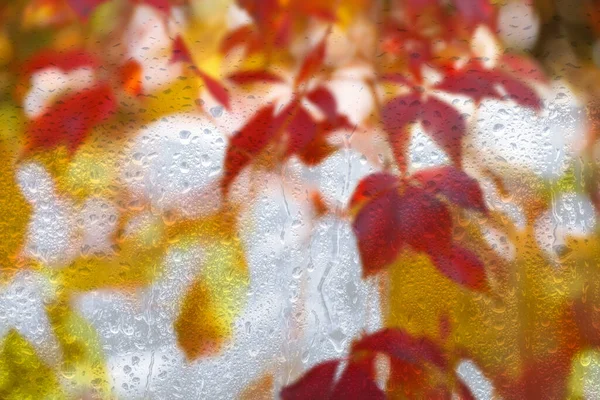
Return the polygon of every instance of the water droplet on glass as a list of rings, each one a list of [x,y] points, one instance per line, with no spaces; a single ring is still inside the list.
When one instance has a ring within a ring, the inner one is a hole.
[[[218,118],[222,116],[223,112],[223,107],[221,106],[218,106],[210,108],[210,112],[213,117]]]
[[[189,144],[191,140],[191,132],[187,130],[181,130],[179,133],[180,142],[185,145]]]

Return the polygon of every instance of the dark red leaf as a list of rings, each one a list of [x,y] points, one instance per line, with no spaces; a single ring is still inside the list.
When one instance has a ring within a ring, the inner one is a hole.
[[[368,400],[383,400],[386,398],[384,393],[377,385],[374,380],[374,361],[373,357],[365,357],[359,360],[351,360],[348,364],[336,385],[330,397],[331,400],[361,399]]]
[[[417,117],[423,106],[419,96],[413,93],[408,95],[394,98],[383,106],[381,113],[382,120],[384,128],[387,132],[391,134],[399,132],[404,132],[407,125],[417,121]]]
[[[317,106],[324,114],[328,121],[335,121],[338,116],[337,103],[331,91],[326,88],[322,86],[320,86],[307,93],[306,98],[311,102]]]
[[[93,11],[101,4],[108,0],[66,0],[69,5],[82,20],[87,20]]]
[[[322,68],[325,56],[326,44],[326,39],[328,35],[326,35],[308,54],[304,60],[296,77],[296,85],[301,84],[312,77]]]
[[[235,83],[240,85],[262,83],[279,83],[284,82],[283,78],[277,75],[267,71],[263,70],[251,70],[249,71],[239,71],[228,76],[227,79]]]
[[[457,379],[457,391],[456,389],[457,400],[477,400],[475,396],[472,393],[470,389],[464,382],[459,379]]]
[[[365,201],[373,199],[379,195],[397,187],[399,183],[398,177],[388,173],[382,172],[372,174],[361,180],[354,192],[354,193],[349,203],[349,208],[352,208]]]
[[[455,245],[448,251],[441,249],[432,254],[430,254],[434,263],[440,272],[455,282],[460,284],[470,289],[482,291],[487,289],[486,275],[483,263],[478,258],[475,254],[466,249],[459,247]]]
[[[396,161],[400,170],[404,172],[407,166],[406,156],[406,152],[410,137],[409,124],[417,121],[417,116],[422,110],[422,104],[418,95],[413,93],[409,95],[397,97],[386,103],[382,109],[381,114],[384,129],[388,134],[388,139],[392,148]]]
[[[329,398],[333,387],[333,383],[339,362],[338,360],[332,360],[320,364],[309,370],[306,374],[293,384],[282,389],[280,396],[282,400],[320,400]]]
[[[517,79],[505,74],[498,73],[498,81],[502,86],[507,95],[515,102],[523,106],[539,111],[542,109],[542,101],[531,87],[522,82]]]
[[[44,50],[39,52],[21,66],[21,72],[25,75],[30,75],[41,70],[48,68],[57,68],[63,72],[68,72],[76,69],[89,67],[93,68],[98,66],[98,61],[93,55],[83,50],[72,50],[63,52],[54,50]]]
[[[317,135],[317,125],[308,112],[303,107],[296,105],[291,107],[292,110],[290,112],[294,114],[288,126],[289,140],[287,151],[287,156],[298,152],[306,147]]]
[[[390,264],[397,258],[398,254],[404,243],[403,239],[404,235],[403,226],[399,220],[399,216],[396,210],[401,201],[400,197],[396,189],[392,189],[380,194],[375,198],[367,203],[358,213],[353,223],[353,230],[356,236],[364,276],[375,274]]]
[[[181,36],[177,36],[173,41],[172,54],[170,59],[170,63],[180,62],[189,63],[193,64],[193,60],[190,53],[188,48],[185,42]]]
[[[226,154],[224,164],[224,175],[222,185],[224,192],[227,193],[229,186],[245,166],[251,162],[254,157],[263,150],[277,131],[278,127],[274,120],[274,105],[269,105],[260,110],[248,121],[244,127],[231,138]]]
[[[205,73],[197,69],[198,74],[203,80],[205,84],[207,89],[213,98],[216,100],[227,109],[231,108],[230,107],[230,100],[228,92],[222,84]]]
[[[75,151],[85,139],[94,126],[109,118],[117,109],[116,100],[109,85],[101,85],[93,88],[84,90],[67,96],[55,103],[47,112],[31,121],[27,130],[28,143],[27,147],[28,151],[39,147],[52,148],[60,144],[65,144],[71,152]]]
[[[366,336],[354,344],[352,348],[353,352],[362,351],[366,351],[382,353],[390,357],[392,361],[397,360],[416,364],[420,364],[424,362],[429,362],[442,369],[446,369],[448,363],[441,349],[434,342],[427,338],[423,337],[415,337],[404,331],[394,328],[387,328]]]
[[[424,105],[422,120],[422,124],[425,131],[448,155],[455,163],[460,164],[462,153],[462,139],[466,132],[466,125],[463,117],[457,110],[448,104],[435,98],[430,97]]]
[[[462,207],[476,210],[485,213],[487,209],[484,201],[482,192],[478,182],[469,176],[464,171],[451,166],[443,166],[422,170],[412,175],[412,178],[420,182],[427,191],[434,194],[441,194],[454,203]]]
[[[423,189],[411,186],[407,186],[395,209],[398,222],[398,228],[401,233],[404,242],[408,244],[417,251],[422,251],[431,254],[450,248],[452,243],[452,222],[450,214],[446,205],[429,194]]]

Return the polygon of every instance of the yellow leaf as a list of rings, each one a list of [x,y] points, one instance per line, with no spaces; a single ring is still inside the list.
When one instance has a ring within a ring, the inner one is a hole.
[[[234,213],[217,213],[215,216],[196,221],[188,221],[172,228],[171,234],[184,231],[188,235],[182,245],[189,243],[201,243],[205,256],[200,273],[184,297],[179,315],[175,323],[175,329],[178,341],[188,360],[192,360],[204,355],[213,354],[221,349],[223,345],[232,335],[232,326],[235,319],[244,306],[249,276],[243,246],[235,232]]]
[[[60,386],[59,381],[53,370],[38,357],[33,346],[29,343],[14,330],[10,330],[4,338],[0,350],[0,399],[9,400],[65,399]]]
[[[96,331],[91,325],[80,316],[74,312],[68,301],[60,299],[46,307],[52,329],[60,345],[63,355],[63,361],[59,369],[63,378],[68,381],[68,387],[74,388],[76,393],[87,392],[94,393],[97,398],[107,398],[110,393],[109,381],[105,367],[105,360]]]
[[[17,269],[17,259],[24,241],[31,212],[31,207],[24,197],[16,179],[16,163],[21,140],[22,118],[20,113],[15,107],[8,103],[1,103],[0,108],[0,122],[2,126],[0,138],[0,184],[0,279],[4,280],[10,278],[11,273]]]

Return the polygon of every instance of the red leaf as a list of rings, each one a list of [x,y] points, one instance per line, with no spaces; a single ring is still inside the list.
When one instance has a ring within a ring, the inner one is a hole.
[[[27,131],[28,142],[27,151],[40,147],[52,148],[60,144],[66,144],[70,151],[74,152],[85,139],[92,128],[99,123],[109,118],[116,110],[117,106],[115,98],[109,85],[102,85],[67,96],[55,104],[45,113],[30,122]]]
[[[477,399],[472,393],[469,387],[463,382],[459,379],[457,379],[457,389],[456,394],[458,398],[457,400],[477,400]]]
[[[402,226],[396,211],[401,200],[397,190],[393,189],[385,192],[366,204],[358,213],[353,223],[353,229],[357,239],[359,252],[361,260],[363,275],[367,276],[376,273],[393,262],[397,257],[400,250],[404,244]]]
[[[406,156],[406,152],[410,137],[408,127],[410,123],[416,122],[418,114],[422,105],[419,96],[413,93],[406,96],[397,97],[386,103],[382,109],[381,114],[384,129],[388,134],[388,139],[393,150],[394,156],[400,170],[404,172],[407,166]]]
[[[412,175],[412,178],[420,182],[427,191],[434,194],[440,194],[444,196],[449,200],[462,207],[469,208],[482,212],[486,212],[486,207],[481,189],[477,181],[469,176],[463,171],[452,166],[445,166],[422,170]]]
[[[232,74],[227,77],[227,79],[235,83],[240,85],[262,83],[279,83],[284,82],[283,78],[277,75],[264,70],[255,70],[253,71],[240,71]]]
[[[295,113],[288,126],[288,131],[290,137],[287,150],[286,155],[290,155],[298,152],[306,147],[317,135],[317,126],[309,113],[302,107],[298,105],[293,105],[289,107],[291,109],[290,113]]]
[[[338,360],[332,360],[320,364],[310,370],[301,378],[293,384],[282,389],[280,396],[282,400],[317,400],[328,399],[332,391],[334,378],[339,362]]]
[[[398,204],[395,209],[397,216],[400,231],[404,242],[408,244],[417,251],[422,251],[430,254],[443,251],[451,246],[452,240],[452,222],[448,207],[422,189],[411,186],[407,186]]]
[[[192,64],[196,73],[201,77],[205,84],[207,89],[212,96],[216,100],[228,110],[230,107],[230,102],[229,95],[222,84],[202,71],[196,68],[188,48],[181,36],[177,36],[173,43],[173,52],[169,63],[182,62]]]
[[[453,0],[454,4],[461,16],[463,20],[471,25],[487,24],[493,26],[495,26],[494,16],[495,18],[495,9],[489,0]]]
[[[330,396],[330,400],[362,399],[377,400],[379,399],[384,400],[386,397],[384,393],[376,384],[374,380],[374,369],[373,367],[374,361],[373,357],[366,357],[360,360],[351,360],[348,364]]]
[[[230,32],[223,40],[220,47],[220,51],[225,54],[229,53],[233,49],[253,41],[256,37],[256,33],[254,29],[251,25],[244,25]]]
[[[542,109],[542,102],[534,90],[530,87],[517,79],[505,74],[498,73],[498,81],[502,86],[507,94],[512,100],[521,105],[539,111]]]
[[[547,83],[548,79],[544,72],[542,67],[531,58],[514,54],[506,54],[501,57],[500,62],[501,68],[515,76],[525,79],[529,79],[536,82]]]
[[[229,186],[245,166],[251,162],[254,157],[263,150],[277,131],[278,127],[274,120],[274,106],[270,105],[259,110],[245,126],[230,139],[224,162],[224,175],[222,185],[224,192],[227,193]]]
[[[170,63],[180,62],[189,63],[193,64],[193,60],[190,53],[188,48],[185,42],[181,36],[177,36],[173,42],[172,53]]]
[[[325,115],[328,121],[335,121],[338,116],[337,103],[332,93],[326,87],[320,86],[311,91],[306,95],[307,99],[318,107]]]
[[[36,72],[50,67],[57,68],[63,72],[68,72],[79,68],[92,67],[97,67],[98,65],[97,59],[91,54],[83,50],[73,50],[62,52],[54,50],[44,50],[39,52],[28,61],[21,66],[21,72],[25,75],[30,75]]]
[[[87,20],[93,11],[101,4],[108,0],[66,0],[69,5],[82,20]]]
[[[483,263],[478,258],[475,254],[466,249],[454,245],[449,251],[438,251],[434,254],[430,254],[434,263],[440,272],[452,280],[470,289],[481,291],[487,289],[486,275]]]
[[[281,6],[279,0],[262,0],[258,1],[254,0],[237,0],[238,5],[246,11],[252,18],[257,26],[263,31],[269,28],[269,25],[273,25],[275,20],[277,19],[277,14],[281,13]]]
[[[366,336],[352,346],[352,352],[361,351],[366,351],[383,353],[392,359],[417,364],[428,362],[433,364],[442,369],[447,369],[447,361],[441,349],[434,342],[427,338],[423,337],[418,338],[411,335],[404,331],[393,328],[386,328],[370,335]]]
[[[417,116],[422,104],[420,97],[416,94],[412,93],[412,94],[397,97],[391,100],[383,106],[381,113],[384,129],[391,134],[404,131],[407,125],[417,121]]]
[[[457,71],[453,70],[447,72],[445,78],[436,88],[448,92],[468,96],[479,102],[485,98],[491,98],[500,99],[501,97],[495,87],[497,83],[495,74],[492,71],[484,69],[479,63],[472,63],[467,67]]]
[[[203,80],[205,84],[207,89],[213,98],[216,100],[227,109],[231,108],[230,107],[230,100],[228,92],[222,84],[205,73],[197,69],[198,74]]]
[[[519,104],[536,110],[540,110],[542,106],[541,101],[534,90],[525,84],[505,73],[501,71],[485,69],[478,63],[472,62],[468,68],[464,68],[458,71],[450,71],[446,74],[446,78],[435,88],[451,93],[466,95],[478,102],[485,98],[503,99],[502,93],[497,89],[500,87],[506,92],[508,96]]]
[[[325,56],[326,44],[326,39],[328,35],[326,34],[324,38],[310,51],[304,60],[297,75],[296,80],[296,85],[301,84],[312,77],[322,68]]]
[[[361,180],[354,192],[354,193],[349,203],[349,208],[353,208],[362,202],[373,199],[379,195],[397,187],[399,182],[397,177],[391,174],[383,172],[372,174]]]
[[[466,131],[466,125],[464,120],[460,113],[454,108],[448,104],[435,98],[430,97],[424,105],[422,124],[425,131],[448,155],[455,163],[460,164],[462,153],[462,139]]]
[[[316,137],[312,141],[302,148],[302,150],[298,152],[298,156],[303,163],[307,165],[317,165],[337,150],[337,147],[330,144],[322,134],[317,133]]]

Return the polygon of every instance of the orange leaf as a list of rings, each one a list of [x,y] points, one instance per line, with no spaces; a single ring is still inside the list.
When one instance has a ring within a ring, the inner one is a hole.
[[[129,60],[119,68],[120,85],[124,88],[125,92],[133,96],[137,96],[142,94],[142,68],[138,61],[133,60]]]

